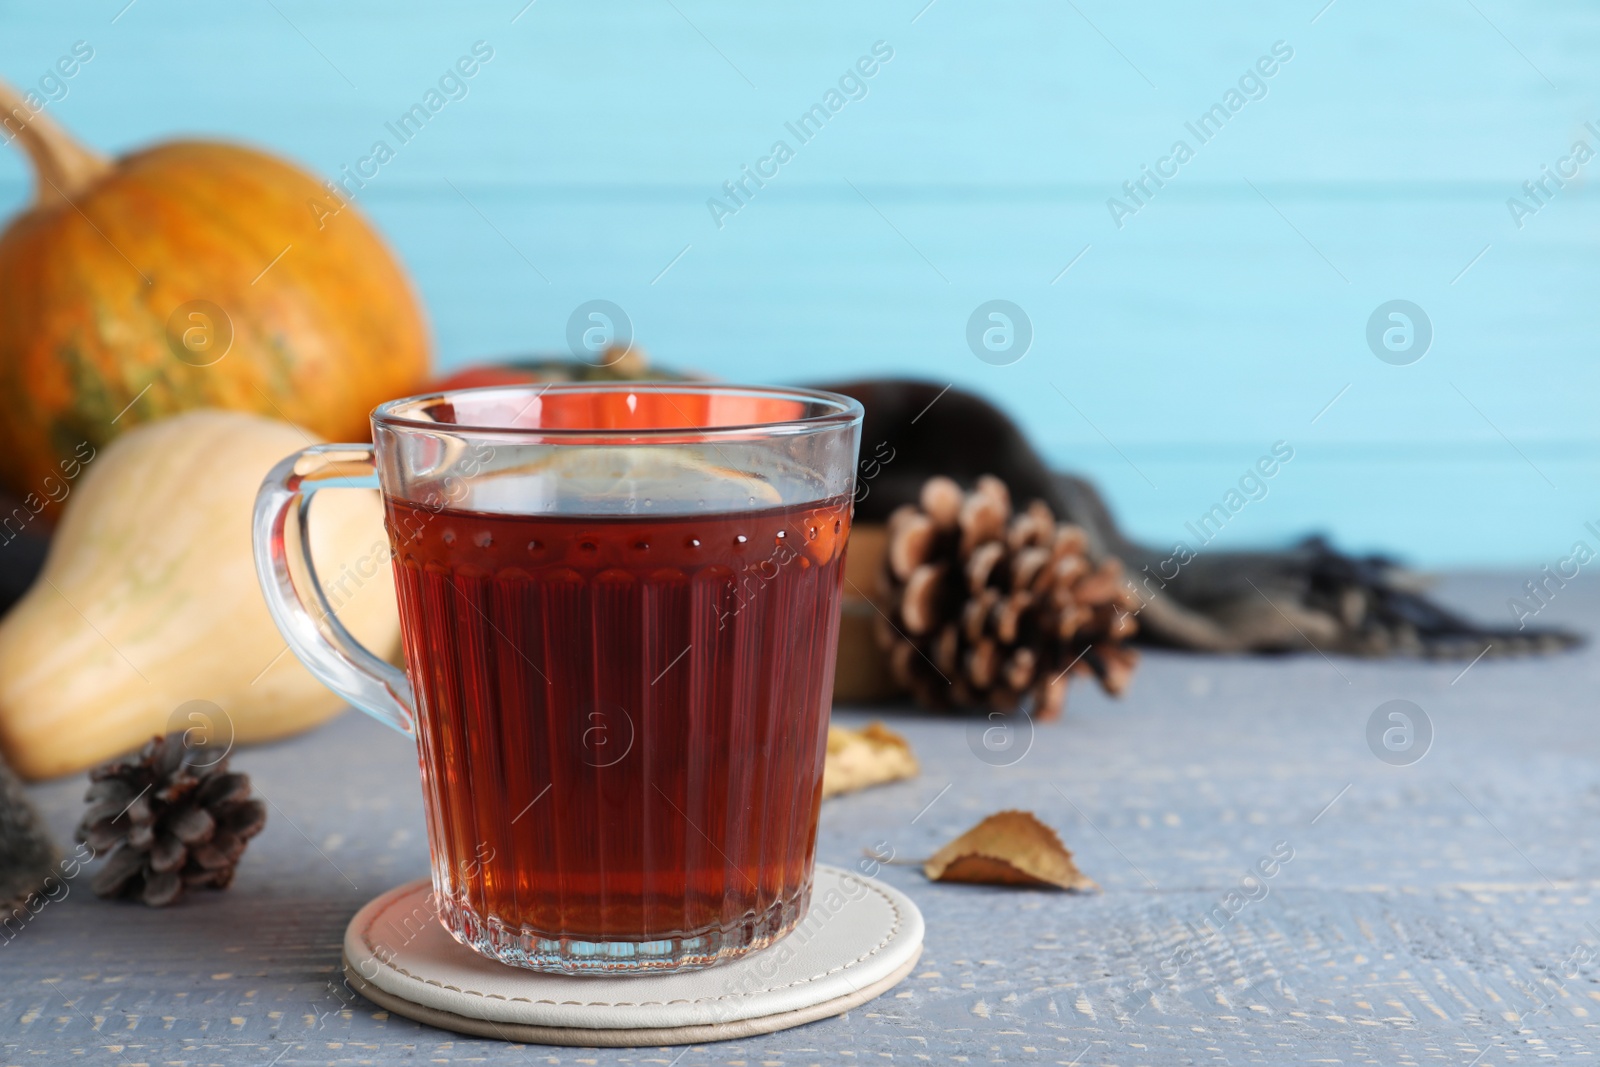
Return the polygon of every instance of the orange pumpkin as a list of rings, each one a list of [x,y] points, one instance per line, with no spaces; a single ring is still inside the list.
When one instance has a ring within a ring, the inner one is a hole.
[[[200,406],[241,409],[289,420],[329,440],[364,440],[369,409],[384,400],[417,392],[429,377],[427,329],[420,307],[399,262],[360,214],[306,172],[257,150],[211,142],[167,142],[112,161],[81,146],[0,82],[0,121],[27,152],[37,177],[36,201],[0,235],[0,396],[0,481],[18,495],[55,496],[54,486],[82,455],[134,425]]]

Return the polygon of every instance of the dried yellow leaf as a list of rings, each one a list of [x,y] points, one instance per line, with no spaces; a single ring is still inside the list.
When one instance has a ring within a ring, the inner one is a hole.
[[[1026,811],[1004,811],[988,817],[937,852],[924,863],[923,871],[930,880],[938,881],[1021,886],[1052,886],[1068,890],[1095,890],[1100,887],[1079,870],[1055,831]]]
[[[860,730],[829,726],[823,786],[823,798],[858,791],[875,785],[913,777],[919,773],[918,764],[906,740],[877,721]]]

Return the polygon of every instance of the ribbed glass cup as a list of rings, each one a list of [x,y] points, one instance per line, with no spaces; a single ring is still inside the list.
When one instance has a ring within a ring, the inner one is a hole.
[[[390,703],[358,690],[374,713],[413,728],[418,742],[439,918],[454,937],[481,953],[514,965],[566,973],[620,973],[702,967],[770,944],[791,930],[808,908],[860,414],[856,402],[830,394],[708,385],[618,384],[474,389],[390,403],[374,412],[374,448],[399,594],[408,692],[382,676]],[[349,649],[330,641],[346,669]]]

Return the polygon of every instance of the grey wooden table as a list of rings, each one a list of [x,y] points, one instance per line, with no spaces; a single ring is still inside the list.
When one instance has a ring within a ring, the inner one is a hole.
[[[846,865],[877,844],[919,858],[995,809],[1028,808],[1059,829],[1104,892],[1088,896],[927,884],[916,867],[887,867],[883,877],[912,895],[928,918],[927,950],[915,974],[893,993],[846,1016],[768,1037],[685,1049],[591,1050],[514,1046],[459,1037],[388,1015],[343,993],[335,978],[342,930],[356,908],[383,889],[427,872],[415,759],[405,740],[354,713],[290,742],[237,755],[272,804],[268,830],[252,845],[233,888],[163,912],[95,900],[81,879],[0,950],[0,1057],[6,1063],[310,1064],[319,1063],[741,1064],[1019,1062],[1099,1064],[1256,1063],[1495,1064],[1589,1057],[1600,1042],[1600,848],[1589,832],[1600,818],[1600,732],[1593,728],[1600,658],[1588,650],[1558,659],[1474,665],[1329,661],[1315,655],[1250,661],[1150,654],[1127,698],[1115,703],[1079,686],[1064,723],[1039,728],[1021,759],[989,753],[960,720],[898,717],[925,765],[921,779],[827,803],[822,816],[820,858]],[[1415,702],[1433,727],[1427,756],[1406,767],[1380,761],[1366,737],[1372,712],[1394,698]],[[1492,618],[1527,575],[1452,578],[1445,595]],[[1600,629],[1600,583],[1569,584],[1541,617]],[[81,779],[41,786],[36,795],[64,841],[80,808]],[[1268,878],[1246,877],[1274,852],[1293,855]]]

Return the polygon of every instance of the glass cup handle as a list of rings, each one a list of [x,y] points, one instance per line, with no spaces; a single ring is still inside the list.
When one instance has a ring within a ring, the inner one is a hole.
[[[314,493],[327,488],[378,489],[373,446],[364,444],[326,444],[307,448],[279,462],[263,481],[254,506],[253,539],[256,571],[269,611],[288,646],[315,677],[354,706],[408,736],[414,737],[415,706],[412,688],[405,673],[373,654],[355,639],[337,617],[318,579],[308,548],[308,511]]]

